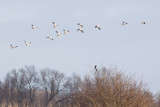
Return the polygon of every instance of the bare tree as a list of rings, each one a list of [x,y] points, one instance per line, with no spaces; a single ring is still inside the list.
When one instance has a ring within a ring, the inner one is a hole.
[[[2,89],[1,89],[4,101],[3,104],[6,106],[4,107],[8,107],[10,103],[11,104],[13,105],[13,101],[14,103],[13,98],[13,94],[14,90],[13,92],[14,89],[12,83],[11,85],[12,81],[12,78],[10,77],[10,73],[8,73],[5,78],[4,83],[2,85]]]
[[[36,94],[35,96],[36,92],[40,86],[39,83],[38,73],[36,71],[35,66],[31,65],[33,66],[25,66],[25,68],[20,69],[21,74],[24,76],[24,80],[26,85],[25,84],[25,89],[26,89],[29,100],[29,105],[32,106],[33,106],[33,104],[35,100]]]
[[[25,87],[26,87],[26,83],[24,75],[19,71],[17,72],[16,70],[12,70],[12,72],[10,74],[11,82],[11,86],[12,86],[14,90],[12,91],[15,91],[11,94],[13,94],[13,100],[17,102],[19,107],[22,107],[24,99],[28,98],[27,97],[27,93]]]
[[[0,80],[0,107],[2,105],[4,96],[2,95],[4,95],[3,92],[3,84]]]
[[[40,84],[41,84],[43,91],[44,89],[45,95],[45,106],[47,107],[50,102],[53,101],[54,104],[56,104],[63,99],[59,99],[58,96],[58,95],[66,89],[65,84],[65,78],[63,73],[60,73],[56,71],[46,68],[46,69],[41,70],[41,80]]]

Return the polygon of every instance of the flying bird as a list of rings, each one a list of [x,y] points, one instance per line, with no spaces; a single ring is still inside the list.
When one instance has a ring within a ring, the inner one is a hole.
[[[39,27],[37,27],[32,24],[31,27],[32,25],[32,29],[37,29]]]
[[[127,25],[128,23],[124,21],[123,20],[122,25]]]
[[[80,26],[83,27],[83,24],[81,23],[76,24]]]
[[[81,31],[83,34],[84,32],[82,28],[78,28],[80,29],[77,29],[77,31]]]
[[[61,34],[57,31],[56,30],[57,36],[61,36]]]
[[[53,40],[53,37],[51,36],[47,37],[45,37],[51,40]]]
[[[58,25],[54,22],[52,22],[54,26],[54,28],[58,27],[60,25]]]
[[[19,47],[17,46],[10,45],[11,49],[15,48]]]
[[[147,23],[144,21],[141,23],[145,25]]]
[[[97,29],[101,30],[100,25],[96,25],[95,28],[99,28]]]
[[[67,30],[63,30],[64,32],[64,34],[68,34],[69,33],[69,29],[67,32]]]
[[[24,41],[27,46],[31,44],[31,42]]]
[[[97,72],[98,70],[97,65],[96,64],[94,68]]]

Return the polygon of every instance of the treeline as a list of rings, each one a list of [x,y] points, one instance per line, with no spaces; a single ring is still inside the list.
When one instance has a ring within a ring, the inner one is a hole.
[[[40,70],[36,70],[35,66],[26,66],[18,70],[13,69],[12,71],[8,73],[4,79],[0,83],[0,107],[160,107],[160,94],[153,95],[145,85],[142,81],[138,80],[132,75],[126,75],[122,72],[115,68],[103,68],[96,70],[91,71],[90,75],[88,75],[81,77],[75,74],[70,77],[66,77],[63,73],[47,68]]]

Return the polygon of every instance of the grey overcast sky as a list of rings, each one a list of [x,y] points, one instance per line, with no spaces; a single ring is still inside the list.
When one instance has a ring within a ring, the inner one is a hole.
[[[160,33],[160,0],[0,0],[0,78],[3,79],[7,72],[15,68],[17,69],[25,66],[26,65],[35,65],[39,69],[46,67],[53,68],[70,76],[74,71],[80,75],[84,75],[96,65],[99,67],[103,66],[116,65],[121,69],[127,69],[127,72],[134,74],[135,72],[139,78],[143,77],[144,81],[148,83],[148,85],[152,92],[157,92],[160,88],[159,82],[160,80]],[[70,34],[59,37],[55,37],[53,41],[45,38],[49,35],[56,36],[56,30],[62,33],[63,29],[70,30]],[[78,22],[84,23],[84,34],[76,31]],[[98,23],[102,28],[101,32],[93,27]],[[54,21],[60,26],[54,30],[52,23]],[[29,46],[25,46],[24,42],[25,40],[33,43]],[[10,49],[10,44],[20,46],[15,49]],[[30,29],[32,24],[33,24],[39,27],[35,30]],[[128,22],[128,26],[122,26],[122,21]],[[146,25],[141,24],[142,21],[147,21]]]

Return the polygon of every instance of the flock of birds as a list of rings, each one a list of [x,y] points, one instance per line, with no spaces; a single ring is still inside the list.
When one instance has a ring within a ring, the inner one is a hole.
[[[84,25],[81,23],[76,24],[81,27],[76,30],[80,32],[83,33],[84,33],[83,29]],[[24,41],[25,45],[27,46],[31,45],[31,42]],[[58,25],[54,22],[52,22],[52,23],[55,29],[56,28],[60,25]],[[38,27],[32,24],[31,27],[31,29],[38,29]],[[101,29],[100,25],[95,25],[94,27],[97,29],[101,30]],[[65,35],[69,34],[69,30],[63,30],[63,31]],[[13,46],[12,44],[10,45],[11,49],[17,48],[19,46]],[[57,31],[56,32],[56,33],[58,37],[63,35]],[[53,36],[47,36],[49,37],[45,37],[48,39],[53,40]],[[122,25],[128,25],[128,23],[124,21],[123,20]],[[94,66],[95,71],[98,71],[97,65]],[[141,23],[145,25],[147,23],[145,21],[141,21],[143,22]]]
[[[81,23],[76,24],[81,28],[79,28],[76,30],[79,32],[84,33],[83,27],[85,26]],[[52,22],[52,23],[55,29],[56,28],[60,26],[58,25],[54,22]],[[31,27],[31,29],[35,30],[33,29],[38,29],[38,27],[32,24]],[[24,41],[25,45],[27,46],[31,45],[31,42]],[[94,27],[97,29],[101,30],[101,29],[100,25],[95,25]],[[68,34],[69,34],[69,30],[63,30],[63,31],[65,35]],[[13,46],[12,44],[10,45],[11,49],[14,49],[18,47],[19,46]],[[57,31],[56,32],[56,33],[58,37],[63,35]],[[45,37],[48,39],[53,40],[53,36],[47,36],[49,37]],[[128,23],[124,21],[123,20],[122,25],[128,25]],[[147,23],[144,21],[141,23],[145,25]],[[95,66],[95,68],[96,68],[96,67]],[[97,72],[97,69],[96,70]]]

